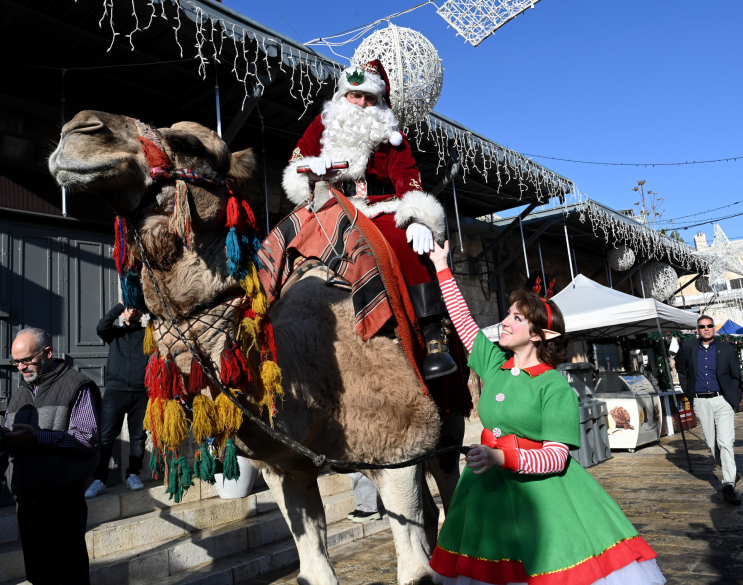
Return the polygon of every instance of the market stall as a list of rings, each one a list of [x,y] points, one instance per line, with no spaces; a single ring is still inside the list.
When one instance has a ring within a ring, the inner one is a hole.
[[[565,319],[567,339],[571,341],[591,341],[612,338],[618,338],[650,333],[661,333],[668,330],[695,329],[697,314],[671,307],[651,298],[638,298],[601,285],[582,275],[578,275],[565,289],[555,296],[553,300],[560,308]],[[676,402],[676,396],[679,392],[669,386],[656,393],[663,402],[663,413],[668,430],[673,429],[672,411],[672,402]],[[637,412],[638,420],[641,406],[638,401]],[[664,353],[664,367],[668,368]]]

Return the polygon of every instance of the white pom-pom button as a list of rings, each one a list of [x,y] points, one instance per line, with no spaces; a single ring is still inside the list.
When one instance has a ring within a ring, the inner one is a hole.
[[[395,131],[390,134],[389,141],[393,146],[398,146],[402,144],[402,136],[400,132],[396,131]]]

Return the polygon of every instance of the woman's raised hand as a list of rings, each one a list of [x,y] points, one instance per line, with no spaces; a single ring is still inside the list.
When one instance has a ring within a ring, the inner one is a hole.
[[[448,266],[449,242],[445,241],[443,249],[435,240],[433,244],[434,247],[432,251],[428,253],[429,259],[433,262],[434,266],[438,272],[447,268]]]
[[[488,447],[484,445],[472,445],[465,459],[468,467],[473,470],[473,474],[482,474],[494,467],[504,467],[505,459],[502,451]]]

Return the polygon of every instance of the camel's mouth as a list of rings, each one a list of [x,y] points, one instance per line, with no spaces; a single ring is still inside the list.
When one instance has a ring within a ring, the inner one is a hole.
[[[73,190],[78,189],[104,179],[108,175],[120,168],[125,161],[124,157],[102,161],[88,162],[67,159],[66,157],[58,156],[59,153],[54,153],[50,159],[49,164],[49,168],[52,175],[60,186]]]

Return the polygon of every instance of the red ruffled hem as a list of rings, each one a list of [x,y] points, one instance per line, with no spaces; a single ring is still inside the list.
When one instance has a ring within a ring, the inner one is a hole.
[[[521,561],[508,560],[492,561],[470,557],[447,551],[437,546],[429,565],[440,575],[450,577],[461,575],[489,583],[500,583],[519,582],[531,585],[588,585],[635,561],[640,562],[655,558],[657,555],[640,535],[617,543],[599,555],[587,559],[573,566],[551,572],[528,576]]]

